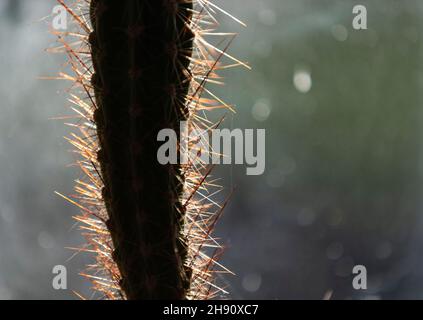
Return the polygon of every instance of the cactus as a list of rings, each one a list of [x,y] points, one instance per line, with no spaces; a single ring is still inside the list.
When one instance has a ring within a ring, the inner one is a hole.
[[[95,289],[109,299],[211,299],[227,292],[215,283],[214,273],[230,271],[217,262],[222,248],[212,236],[212,231],[226,203],[219,204],[211,198],[221,189],[211,177],[212,168],[198,160],[198,155],[209,149],[198,147],[195,157],[191,152],[188,164],[162,165],[157,162],[157,151],[160,146],[156,136],[161,129],[169,128],[179,132],[180,121],[188,122],[188,131],[196,130],[206,133],[221,122],[211,123],[206,113],[217,108],[233,109],[206,88],[206,82],[222,83],[216,72],[220,69],[244,64],[208,42],[205,37],[216,24],[215,12],[227,13],[207,0],[73,0],[71,5],[59,0],[73,19],[75,29],[56,32],[60,45],[58,49],[66,52],[71,73],[60,73],[59,78],[73,81],[70,99],[79,120],[71,126],[77,129],[68,139],[82,158],[77,162],[84,176],[76,182],[76,194],[66,198],[81,209],[81,214],[76,218],[81,224],[88,244],[80,250],[96,253],[96,261],[83,275],[92,281]],[[223,56],[233,61],[228,66],[221,62]],[[188,147],[195,145],[194,141],[188,141]],[[186,148],[180,142],[178,148]]]

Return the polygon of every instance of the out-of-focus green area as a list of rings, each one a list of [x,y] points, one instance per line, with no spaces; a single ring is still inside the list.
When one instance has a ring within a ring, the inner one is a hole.
[[[418,251],[421,245],[420,231],[421,153],[422,24],[422,3],[415,1],[296,1],[231,1],[231,12],[237,12],[248,24],[248,29],[241,31],[232,53],[247,60],[254,67],[252,72],[235,71],[230,76],[225,93],[231,102],[235,101],[238,107],[233,127],[267,128],[267,171],[263,177],[246,177],[242,169],[234,169],[234,182],[238,187],[232,209],[225,217],[238,228],[225,232],[234,242],[226,255],[229,262],[231,254],[237,256],[244,277],[237,278],[240,297],[285,298],[323,298],[325,293],[333,291],[332,298],[421,298],[422,284]],[[352,267],[362,263],[368,268],[370,285],[369,290],[361,292],[352,289]],[[357,31],[352,28],[352,8],[357,4],[364,4],[368,11],[368,30]],[[238,254],[231,251],[243,246]]]
[[[227,86],[213,89],[227,101],[237,105],[237,114],[226,121],[227,126],[235,128],[265,128],[267,133],[266,173],[261,176],[246,176],[243,166],[221,166],[215,174],[224,178],[227,189],[237,186],[232,201],[220,223],[218,234],[227,248],[223,263],[238,275],[224,277],[232,298],[285,299],[321,299],[326,295],[338,299],[423,298],[423,246],[421,208],[422,177],[421,90],[423,83],[422,29],[423,3],[418,0],[230,0],[217,0],[218,4],[248,24],[244,29],[220,13],[221,30],[240,32],[229,52],[250,63],[253,71],[238,69],[225,72]],[[68,113],[63,83],[36,80],[38,76],[51,75],[58,71],[63,60],[45,53],[43,49],[51,45],[55,38],[48,34],[48,21],[37,21],[50,14],[55,0],[0,0],[0,111],[0,298],[76,298],[70,291],[59,292],[52,289],[52,267],[60,263],[69,267],[69,289],[88,295],[88,287],[78,275],[87,262],[87,257],[81,254],[67,262],[73,253],[64,247],[77,246],[81,239],[71,218],[77,210],[53,194],[55,190],[70,194],[77,172],[65,167],[74,160],[62,138],[67,131],[60,120],[47,120]],[[368,268],[369,288],[365,292],[352,289],[352,267],[359,263]],[[357,4],[366,5],[368,12],[368,30],[357,31],[352,28],[352,7]]]

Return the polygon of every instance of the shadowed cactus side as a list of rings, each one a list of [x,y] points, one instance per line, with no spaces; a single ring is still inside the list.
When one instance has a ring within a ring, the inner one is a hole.
[[[197,148],[194,153],[183,150],[190,157],[188,164],[160,165],[157,159],[157,152],[161,144],[156,138],[160,130],[169,128],[178,133],[181,120],[188,122],[188,131],[208,132],[219,124],[208,121],[207,112],[215,108],[231,108],[204,87],[207,82],[221,83],[216,70],[243,64],[207,42],[203,35],[212,33],[217,24],[214,14],[221,9],[208,1],[192,0],[84,0],[73,0],[70,5],[58,0],[73,18],[75,31],[57,32],[59,42],[69,58],[70,74],[61,73],[59,78],[74,81],[70,99],[78,116],[77,131],[69,139],[81,156],[78,164],[84,174],[84,178],[77,180],[76,193],[69,200],[81,208],[81,215],[76,218],[81,224],[88,244],[83,250],[96,253],[96,261],[84,275],[92,280],[94,288],[110,299],[210,299],[227,292],[215,283],[214,272],[230,272],[217,262],[222,247],[210,236],[225,203],[219,204],[212,198],[221,188],[210,178],[211,168],[197,159],[200,154],[208,151],[208,146],[200,147],[190,140],[186,146],[178,143],[178,148]],[[233,61],[229,65],[224,65],[219,61],[225,56]]]
[[[180,165],[161,166],[157,160],[157,151],[160,146],[157,137],[162,128],[171,128],[178,132],[179,122],[187,120],[189,113],[185,103],[190,81],[189,65],[194,34],[189,29],[192,5],[184,2],[153,1],[108,1],[96,0],[91,3],[91,19],[94,31],[89,36],[94,70],[92,80],[97,108],[94,113],[100,145],[98,157],[105,185],[102,192],[109,216],[107,224],[115,249],[113,257],[121,273],[121,287],[129,299],[184,299],[190,287],[191,268],[186,265],[187,253],[187,242],[183,233],[185,209],[182,204],[184,177]]]

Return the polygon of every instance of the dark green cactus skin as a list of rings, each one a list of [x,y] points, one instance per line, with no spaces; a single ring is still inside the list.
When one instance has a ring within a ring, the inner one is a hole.
[[[109,218],[107,225],[111,234],[115,250],[113,256],[121,274],[121,287],[127,299],[185,299],[190,286],[191,270],[184,266],[187,253],[186,242],[182,234],[184,209],[181,199],[184,178],[179,165],[161,166],[157,160],[157,151],[160,145],[156,137],[162,128],[172,128],[179,133],[179,122],[187,119],[188,115],[185,101],[189,86],[190,78],[188,70],[194,35],[189,28],[192,4],[190,0],[96,0],[91,2],[90,12],[93,30],[89,37],[91,46],[94,71],[92,78],[97,108],[94,114],[100,145],[98,154],[104,186],[103,195]]]

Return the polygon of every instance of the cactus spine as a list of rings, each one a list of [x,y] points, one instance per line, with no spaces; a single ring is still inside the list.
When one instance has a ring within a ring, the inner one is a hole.
[[[210,235],[225,203],[219,204],[210,199],[221,189],[210,178],[211,168],[191,158],[188,165],[160,165],[157,160],[157,151],[160,146],[157,137],[159,131],[167,127],[179,133],[179,121],[188,121],[189,128],[206,132],[215,126],[204,114],[209,110],[219,108],[231,108],[205,88],[206,82],[220,83],[216,70],[227,67],[219,61],[225,56],[234,61],[231,66],[242,64],[224,51],[214,47],[205,40],[204,33],[210,34],[216,21],[214,14],[218,7],[206,0],[74,0],[70,6],[58,0],[72,16],[77,30],[57,32],[61,47],[67,54],[72,74],[61,73],[60,78],[74,81],[71,100],[80,120],[76,126],[79,133],[73,133],[69,139],[82,157],[78,164],[84,174],[84,178],[77,180],[76,193],[70,200],[82,210],[77,219],[81,223],[88,243],[84,250],[96,253],[96,264],[89,266],[91,272],[83,274],[93,281],[95,289],[103,293],[106,299],[209,299],[226,292],[214,283],[214,272],[229,272],[216,261],[222,247]]]

